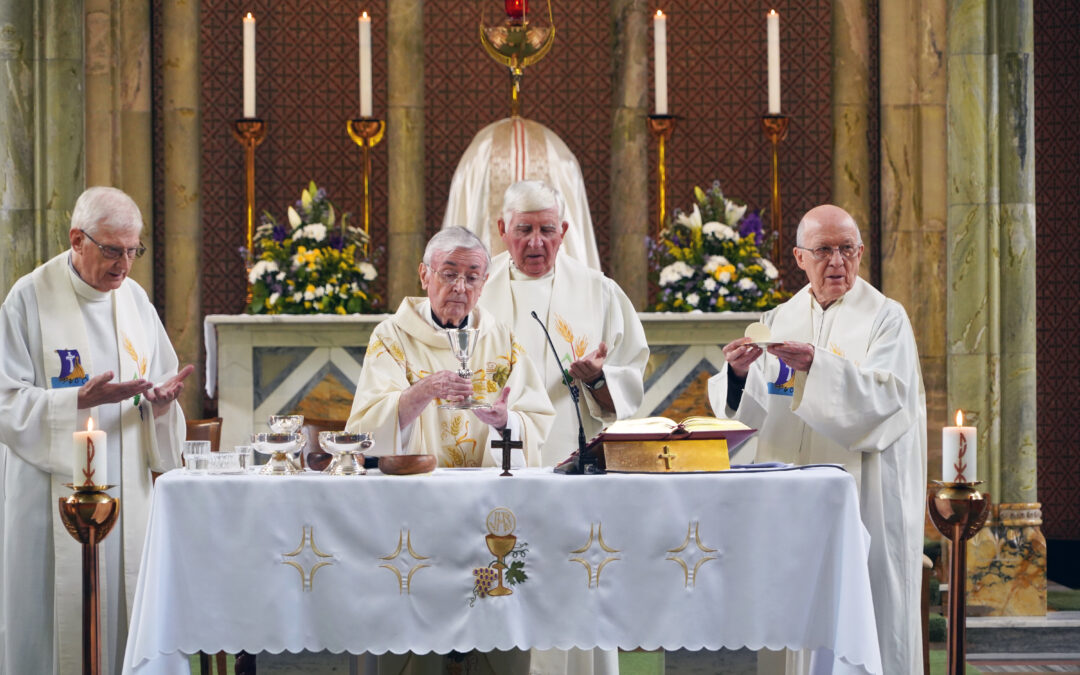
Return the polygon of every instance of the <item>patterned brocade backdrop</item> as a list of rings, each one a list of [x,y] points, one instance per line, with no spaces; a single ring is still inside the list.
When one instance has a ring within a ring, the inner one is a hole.
[[[669,113],[681,117],[667,148],[667,210],[691,207],[693,186],[705,188],[718,179],[726,195],[746,201],[751,209],[763,209],[763,224],[770,227],[771,147],[761,128],[760,117],[768,110],[765,16],[772,7],[780,13],[781,77],[781,112],[791,117],[788,136],[778,147],[785,250],[779,260],[787,289],[795,290],[807,282],[789,255],[798,220],[810,207],[829,201],[831,148],[830,74],[831,62],[830,28],[831,12],[829,0],[703,3],[687,0],[651,1],[650,12],[662,9],[667,16]],[[651,203],[650,224],[655,227],[655,178],[656,144],[650,146]],[[653,111],[652,49],[650,36],[649,112]]]
[[[1080,249],[1074,226],[1080,207],[1080,133],[1077,129],[1076,112],[1080,107],[1080,63],[1075,46],[1080,42],[1080,5],[1070,0],[1034,3],[1035,65],[1035,118],[1037,274],[1038,496],[1044,513],[1044,532],[1048,538],[1080,540],[1080,426],[1074,423],[1080,391],[1075,373],[1080,372]]]

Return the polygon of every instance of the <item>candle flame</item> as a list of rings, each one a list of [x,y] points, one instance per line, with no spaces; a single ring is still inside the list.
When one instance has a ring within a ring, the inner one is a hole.
[[[362,18],[364,19],[368,19],[369,17],[367,12],[363,10],[362,14]]]
[[[657,9],[656,14],[655,16],[658,18],[662,18],[665,16],[664,15],[662,11],[663,10]]]
[[[775,9],[771,9],[769,13],[768,12],[768,16],[777,16],[778,14]]]
[[[94,430],[94,425],[93,420],[92,418],[88,418],[87,427],[87,431],[89,432]]]
[[[958,409],[956,413],[956,417],[955,418],[956,422],[956,426],[963,426],[963,415],[962,410]]]
[[[244,18],[245,21],[253,21],[255,20],[251,12],[248,12]]]

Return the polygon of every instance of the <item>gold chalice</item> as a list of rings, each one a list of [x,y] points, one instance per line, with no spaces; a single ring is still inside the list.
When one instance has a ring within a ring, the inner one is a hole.
[[[458,376],[471,382],[473,371],[468,367],[468,362],[476,346],[479,333],[477,328],[457,328],[442,330],[447,337],[452,354],[460,361],[460,367],[457,372]],[[438,408],[449,409],[467,409],[490,408],[491,406],[478,400],[471,395],[461,401],[457,402],[447,402],[439,405]]]
[[[504,558],[513,550],[516,543],[516,536],[512,535],[501,535],[489,534],[485,536],[488,549],[497,558],[497,562],[492,566],[499,571],[498,586],[487,593],[492,596],[503,596],[513,594],[512,590],[503,585],[503,573],[507,566],[504,562]]]

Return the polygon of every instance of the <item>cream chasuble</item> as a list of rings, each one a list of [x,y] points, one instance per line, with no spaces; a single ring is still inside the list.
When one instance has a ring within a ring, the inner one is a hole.
[[[178,404],[156,419],[150,404],[142,398],[86,410],[77,410],[78,387],[91,377],[111,369],[118,381],[143,377],[159,383],[176,373],[178,361],[155,311],[142,289],[129,279],[116,291],[100,293],[78,278],[64,252],[16,283],[1,310],[0,337],[6,356],[0,367],[0,438],[9,448],[5,469],[4,539],[20,541],[20,547],[4,547],[2,622],[4,626],[3,672],[77,673],[81,659],[81,556],[79,546],[63,527],[56,508],[57,499],[69,495],[73,463],[72,436],[91,417],[107,433],[108,481],[119,485],[110,492],[121,499],[121,516],[102,548],[103,672],[117,672],[122,658],[128,612],[134,595],[152,488],[150,469],[165,470],[177,466],[185,422]]]
[[[347,428],[374,433],[375,443],[372,454],[416,453],[437,455],[439,467],[493,466],[489,442],[494,438],[492,428],[481,422],[468,410],[438,409],[439,399],[425,407],[406,435],[400,432],[398,420],[398,400],[403,391],[426,376],[441,370],[458,371],[460,364],[450,351],[446,336],[423,313],[430,306],[426,298],[405,298],[394,316],[376,326],[369,341]],[[504,386],[511,388],[507,404],[509,415],[516,415],[527,464],[538,467],[540,460],[540,444],[550,430],[554,414],[538,375],[509,328],[480,308],[474,308],[469,325],[478,329],[478,342],[469,364],[472,371],[474,396],[487,402],[495,401]]]
[[[506,250],[497,230],[504,192],[512,183],[524,180],[541,180],[558,190],[566,203],[565,219],[570,225],[562,246],[563,250],[593,270],[601,269],[584,182],[579,164],[571,151],[557,135],[542,124],[519,117],[511,117],[494,122],[478,132],[463,154],[453,176],[442,227],[461,226],[473,232],[486,244],[493,255]]]
[[[767,352],[751,366],[737,412],[726,408],[728,371],[726,367],[709,381],[709,400],[717,417],[732,416],[761,431],[745,446],[756,447],[756,461],[844,464],[859,486],[861,517],[871,537],[869,569],[885,675],[911,674],[921,669],[920,588],[926,482],[926,420],[925,397],[915,339],[905,309],[859,278],[852,289],[824,311],[806,287],[761,319],[771,327],[773,340],[792,340],[815,344],[814,361],[808,373],[794,372]]]
[[[559,251],[553,273],[534,280],[514,268],[509,253],[501,253],[493,259],[479,304],[513,326],[515,334],[540,372],[556,412],[556,422],[543,447],[542,466],[552,466],[567,458],[577,447],[577,419],[568,389],[562,381],[561,371],[539,325],[529,312],[535,311],[548,328],[564,368],[597,348],[602,341],[606,343],[609,352],[602,369],[615,406],[614,414],[605,413],[584,386],[580,386],[580,411],[587,440],[609,423],[636,415],[644,396],[643,377],[649,354],[643,328],[629,299],[613,281]]]

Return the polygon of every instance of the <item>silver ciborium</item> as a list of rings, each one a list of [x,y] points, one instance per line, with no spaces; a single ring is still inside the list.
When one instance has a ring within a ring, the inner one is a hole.
[[[456,373],[471,383],[473,372],[468,366],[468,362],[475,348],[478,337],[478,329],[467,327],[463,328],[446,329],[442,332],[446,334],[452,354],[459,360],[461,368]],[[439,405],[438,408],[451,409],[467,409],[488,408],[492,407],[476,399],[471,395],[461,401],[457,402],[447,402]]]
[[[333,459],[324,472],[333,475],[365,475],[363,451],[373,446],[373,439],[372,434],[365,432],[323,431],[319,433],[319,443],[322,448],[333,455]]]
[[[297,432],[289,433],[272,433],[256,433],[251,436],[252,445],[262,454],[270,455],[270,459],[263,467],[260,473],[267,475],[294,475],[302,472],[294,458],[304,446],[305,438],[303,434]]]

